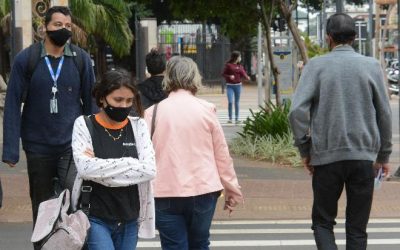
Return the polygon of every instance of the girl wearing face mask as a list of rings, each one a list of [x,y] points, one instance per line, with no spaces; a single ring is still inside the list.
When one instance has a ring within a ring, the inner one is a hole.
[[[97,105],[102,109],[98,114],[89,116],[90,122],[82,116],[75,121],[72,138],[72,146],[74,158],[78,172],[72,195],[72,204],[75,209],[81,206],[88,208],[91,227],[89,231],[87,244],[89,250],[105,249],[128,250],[136,249],[137,237],[150,238],[154,237],[154,201],[150,182],[155,176],[155,157],[147,126],[144,120],[139,94],[127,72],[119,70],[107,72],[95,87],[93,92]],[[80,195],[86,194],[89,190],[89,205],[82,204],[83,196],[79,199]],[[132,108],[141,117],[127,117]]]
[[[232,123],[232,107],[233,99],[234,97],[235,111],[235,122],[236,124],[240,123],[239,118],[239,104],[242,86],[241,78],[244,78],[250,80],[249,76],[248,76],[243,67],[240,63],[241,61],[241,56],[239,51],[233,51],[230,60],[226,62],[222,75],[224,76],[226,83],[226,89],[228,100],[228,110],[229,118],[228,123]]]

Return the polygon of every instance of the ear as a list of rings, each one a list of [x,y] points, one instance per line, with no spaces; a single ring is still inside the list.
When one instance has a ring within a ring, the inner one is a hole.
[[[104,97],[100,99],[100,102],[103,108],[106,107],[107,103],[106,105],[106,101]]]

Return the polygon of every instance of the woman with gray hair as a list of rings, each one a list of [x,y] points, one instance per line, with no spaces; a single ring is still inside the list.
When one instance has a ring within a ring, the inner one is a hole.
[[[160,234],[162,249],[209,249],[209,232],[217,201],[224,189],[225,204],[224,208],[231,213],[236,204],[243,203],[243,198],[226,142],[221,125],[218,121],[214,105],[194,96],[201,87],[201,78],[197,66],[193,60],[187,57],[175,56],[168,61],[163,86],[169,96],[158,104],[146,110],[145,119],[151,128],[153,135],[152,139],[156,154],[157,176],[153,183],[154,189],[156,213],[156,227]]]

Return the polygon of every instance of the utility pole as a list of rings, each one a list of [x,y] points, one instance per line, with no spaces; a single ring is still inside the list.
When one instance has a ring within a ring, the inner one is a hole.
[[[258,96],[258,106],[263,106],[262,86],[263,77],[262,72],[262,59],[261,61],[262,55],[262,31],[261,22],[259,22],[258,25],[258,31],[257,50],[257,76]]]
[[[321,35],[323,47],[325,47],[326,43],[325,36],[326,38],[326,28],[327,16],[326,9],[328,4],[328,0],[323,0],[322,10],[321,25]]]
[[[366,55],[373,57],[373,35],[372,37],[373,29],[373,0],[369,0],[369,7],[368,14],[369,12],[368,25],[368,54]]]
[[[400,0],[397,0],[397,35],[398,35],[397,39],[398,59],[400,63]],[[400,177],[400,168],[399,166],[397,170],[394,174],[395,177]],[[399,87],[400,85],[400,78],[399,76],[398,81]],[[399,101],[399,107],[400,105],[400,99]],[[400,113],[400,107],[399,109],[399,115]]]
[[[344,9],[343,0],[336,0],[336,13],[343,13],[344,11]]]
[[[15,34],[16,33],[15,30],[15,0],[11,0],[11,50],[10,63],[12,66],[15,57],[17,53],[15,43],[16,43]]]

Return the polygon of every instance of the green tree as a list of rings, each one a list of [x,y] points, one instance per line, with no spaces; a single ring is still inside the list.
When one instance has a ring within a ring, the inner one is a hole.
[[[121,57],[130,53],[133,37],[132,31],[130,30],[128,21],[132,14],[131,14],[129,2],[120,0],[70,0],[70,7],[73,14],[73,22],[87,33],[91,46],[90,50],[95,54],[95,64],[97,68],[97,74],[99,76],[106,71],[106,46],[109,45],[112,49],[116,56]]]

